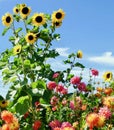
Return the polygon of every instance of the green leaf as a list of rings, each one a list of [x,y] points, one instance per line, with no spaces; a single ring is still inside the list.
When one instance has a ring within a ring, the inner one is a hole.
[[[42,89],[46,89],[46,85],[45,81],[41,80],[39,80],[37,81],[32,83],[31,85],[33,89],[35,88]]]
[[[26,21],[26,24],[31,24],[32,20],[31,16],[30,19],[29,17]]]
[[[25,60],[24,62],[24,66],[27,67],[29,67],[31,65],[30,60]]]
[[[9,39],[9,41],[14,41],[15,39],[15,37],[14,36],[10,36]]]
[[[21,114],[21,115],[28,111],[29,107],[29,100],[30,100],[28,96],[23,96],[19,98],[15,106],[15,108],[16,112]]]
[[[23,29],[21,28],[19,28],[14,32],[18,33]]]
[[[3,37],[6,33],[10,28],[11,27],[8,27],[4,29],[2,33],[2,35]]]
[[[0,101],[4,100],[4,99],[0,94]]]
[[[85,66],[78,62],[73,65],[76,67],[85,68]]]

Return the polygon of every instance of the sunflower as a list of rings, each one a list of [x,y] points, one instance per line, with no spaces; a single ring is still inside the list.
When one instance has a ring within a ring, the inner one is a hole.
[[[53,12],[52,15],[52,21],[54,21],[61,22],[64,18],[65,14],[63,10],[61,9],[58,10]]]
[[[52,26],[56,27],[56,28],[61,26],[62,24],[62,22],[52,22]]]
[[[20,14],[23,19],[25,19],[28,15],[29,17],[30,11],[31,13],[31,8],[29,7],[20,5]]]
[[[40,26],[45,24],[46,23],[46,19],[44,14],[42,13],[35,13],[32,18],[32,24],[36,26]]]
[[[16,5],[13,9],[13,11],[16,15],[17,14],[19,13],[19,9]]]
[[[34,43],[36,40],[36,35],[33,33],[30,32],[26,34],[25,39],[27,43],[34,44]]]
[[[77,58],[82,58],[83,56],[83,54],[81,50],[78,50],[77,54]]]
[[[7,100],[4,100],[0,101],[0,107],[3,108],[7,107],[8,105],[8,101]]]
[[[112,80],[113,76],[112,72],[108,71],[109,72],[105,72],[103,75],[103,78],[104,80],[109,82],[110,81]]]
[[[11,14],[10,13],[6,13],[3,17],[2,15],[2,21],[3,25],[7,26],[7,27],[11,25],[13,21],[13,18]]]
[[[16,55],[20,53],[22,48],[21,45],[18,45],[14,46],[13,50],[13,54]]]

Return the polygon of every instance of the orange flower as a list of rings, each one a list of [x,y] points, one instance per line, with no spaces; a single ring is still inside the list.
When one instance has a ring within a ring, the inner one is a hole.
[[[9,124],[5,124],[2,126],[2,130],[10,130]]]
[[[101,98],[101,94],[97,92],[95,95],[96,96],[99,98],[100,96]]]
[[[99,117],[97,125],[98,127],[102,127],[104,125],[106,117],[105,119],[105,116],[98,115],[100,116],[97,117]]]
[[[107,106],[109,108],[114,108],[114,96],[106,96],[108,97],[104,97],[103,100],[103,105]]]
[[[103,88],[101,87],[97,87],[97,91],[100,92],[104,91],[103,90]]]
[[[105,87],[104,92],[106,95],[110,95],[113,91],[113,89],[111,88],[106,88]]]
[[[65,128],[61,128],[61,130],[76,130],[72,127],[63,127]]]
[[[12,123],[13,122],[13,118],[14,118],[12,113],[8,111],[5,110],[1,112],[1,117],[3,121],[4,119],[5,123]]]
[[[99,118],[98,114],[93,112],[93,113],[88,114],[86,118],[86,122],[87,124],[90,128],[94,128],[94,126],[97,126]]]
[[[86,110],[87,106],[88,105],[82,105],[81,108],[81,110],[84,110],[82,111]]]

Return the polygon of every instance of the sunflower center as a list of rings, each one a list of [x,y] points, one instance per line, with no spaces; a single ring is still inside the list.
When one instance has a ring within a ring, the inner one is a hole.
[[[33,40],[33,36],[31,35],[29,35],[28,39],[31,40]]]
[[[57,19],[61,19],[62,15],[59,11],[57,14],[56,12],[56,17]]]
[[[6,17],[6,22],[9,23],[10,23],[11,19],[11,17],[9,16]]]
[[[17,51],[18,52],[21,50],[18,48]]]
[[[111,75],[109,74],[111,73],[107,74],[107,78],[110,78]]]
[[[7,101],[2,101],[2,104],[5,104],[6,102]]]
[[[19,10],[18,9],[15,10],[18,14]]]
[[[23,15],[24,14],[27,14],[29,11],[30,10],[26,7],[25,6],[22,10]]]
[[[41,23],[43,19],[42,18],[41,16],[37,16],[35,19],[36,22]]]

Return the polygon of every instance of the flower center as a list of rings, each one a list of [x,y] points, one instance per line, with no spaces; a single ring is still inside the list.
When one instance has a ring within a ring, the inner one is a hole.
[[[18,48],[17,51],[18,52],[21,50]]]
[[[57,14],[56,12],[56,17],[57,19],[61,19],[62,15],[59,11]]]
[[[107,74],[107,78],[110,78],[111,75],[109,74],[111,73]]]
[[[2,104],[5,104],[6,102],[7,101],[2,101]]]
[[[26,7],[25,6],[22,10],[23,15],[24,14],[27,14],[29,11],[30,10]]]
[[[28,40],[33,40],[33,36],[31,35],[30,34],[28,38],[30,39]]]
[[[19,10],[18,9],[15,10],[18,14]]]
[[[36,22],[41,23],[43,19],[42,18],[41,16],[37,16],[35,19]]]
[[[9,15],[6,19],[6,22],[9,23],[10,23],[11,19],[11,17]]]

